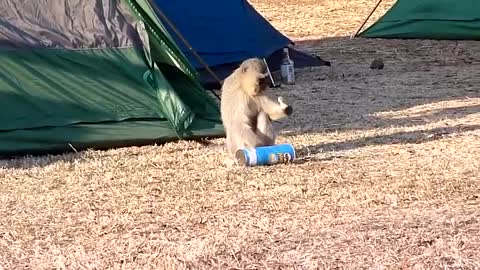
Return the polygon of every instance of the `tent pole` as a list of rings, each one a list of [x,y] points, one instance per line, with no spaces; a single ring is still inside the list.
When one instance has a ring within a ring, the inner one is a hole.
[[[199,56],[193,48],[178,30],[168,18],[160,9],[156,4],[151,2],[151,6],[156,10],[156,11],[165,21],[172,29],[175,33],[182,41],[194,55],[197,59],[207,70],[214,78],[221,86],[222,84],[221,80],[216,76],[216,75],[209,67],[207,63]],[[220,96],[219,98],[215,92],[214,94],[216,96],[220,99]]]
[[[361,25],[356,31],[355,33],[350,36],[351,39],[357,36],[358,34],[366,23],[376,10],[380,4],[383,0],[378,0],[377,4],[375,6],[371,11],[367,17],[364,20]]]
[[[270,70],[267,62],[265,58],[262,58],[263,61],[267,69],[267,73],[268,72],[272,87],[275,88],[279,87],[280,86],[276,84],[274,80]]]

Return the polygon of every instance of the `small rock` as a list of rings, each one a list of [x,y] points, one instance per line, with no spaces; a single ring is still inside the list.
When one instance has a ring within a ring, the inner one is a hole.
[[[373,60],[370,66],[371,69],[382,69],[384,68],[384,64],[383,61],[379,60],[380,59],[377,59]]]

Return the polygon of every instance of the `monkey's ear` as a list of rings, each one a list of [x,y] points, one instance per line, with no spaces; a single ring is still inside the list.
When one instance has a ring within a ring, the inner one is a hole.
[[[248,66],[246,65],[244,65],[241,69],[243,73],[246,73],[248,70]]]

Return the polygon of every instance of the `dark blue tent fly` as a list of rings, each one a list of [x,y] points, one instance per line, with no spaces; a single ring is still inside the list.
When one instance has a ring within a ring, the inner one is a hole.
[[[268,64],[271,71],[279,71],[282,55],[282,49],[293,43],[290,39],[278,31],[245,0],[152,0],[156,6],[171,22],[197,53],[215,73],[222,80],[232,72],[242,60],[252,57],[266,58]],[[176,34],[170,26],[159,17],[178,45],[200,74],[200,78],[204,86],[208,88],[217,88],[220,87],[195,56]],[[289,48],[290,56],[295,62],[295,67],[301,67],[329,65],[329,62],[317,57]]]

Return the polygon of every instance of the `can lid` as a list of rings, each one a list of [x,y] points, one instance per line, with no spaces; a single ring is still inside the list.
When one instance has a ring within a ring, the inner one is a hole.
[[[246,166],[248,162],[247,158],[243,150],[237,150],[235,154],[235,157],[237,161],[240,166]]]

